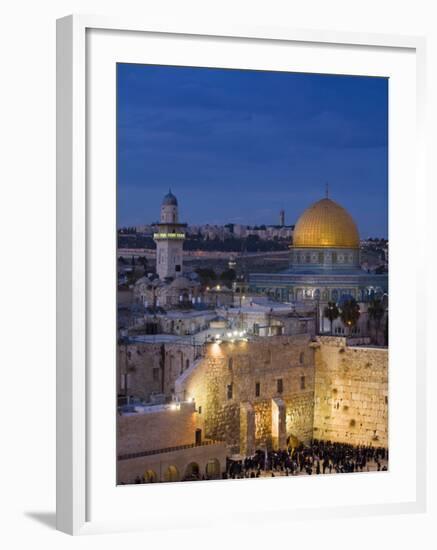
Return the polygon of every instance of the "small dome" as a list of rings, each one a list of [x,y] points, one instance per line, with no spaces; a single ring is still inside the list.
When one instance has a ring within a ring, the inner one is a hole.
[[[177,206],[178,204],[177,199],[172,193],[170,189],[169,190],[168,194],[165,195],[162,202],[162,205],[170,205]]]
[[[328,198],[324,198],[311,206],[301,215],[296,224],[293,237],[293,246],[299,248],[359,248],[359,235],[357,227],[353,219],[345,209],[335,202]]]

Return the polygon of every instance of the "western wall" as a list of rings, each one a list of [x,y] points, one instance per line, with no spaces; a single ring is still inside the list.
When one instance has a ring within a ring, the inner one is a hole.
[[[314,390],[314,351],[309,347],[310,334],[289,336],[276,336],[268,338],[259,338],[249,341],[214,343],[208,345],[204,357],[198,360],[176,380],[175,389],[179,399],[194,399],[199,412],[198,423],[207,438],[224,441],[233,452],[252,452],[257,448],[270,447],[275,444],[272,428],[279,418],[283,418],[278,437],[285,446],[287,437],[295,438],[301,441],[308,441],[312,438]]]
[[[314,438],[349,443],[355,445],[368,445],[388,447],[388,348],[347,345],[346,338],[324,336],[317,339],[317,343],[313,344],[315,364],[314,410]]]

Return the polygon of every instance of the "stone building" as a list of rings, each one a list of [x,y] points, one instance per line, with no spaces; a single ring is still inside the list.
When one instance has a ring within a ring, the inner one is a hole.
[[[183,276],[170,280],[164,281],[152,275],[145,275],[136,281],[133,292],[135,302],[149,308],[155,309],[159,307],[167,309],[177,308],[186,309],[190,308],[197,304],[202,302],[202,296],[200,290],[200,283],[196,281]]]
[[[161,335],[150,337],[146,336],[131,340],[118,346],[117,368],[118,372],[117,379],[117,393],[120,402],[124,402],[135,399],[148,403],[160,401],[165,402],[171,400],[175,392],[175,381],[184,371],[188,369],[201,354],[202,346],[198,345],[188,338],[180,338],[170,335]]]
[[[226,448],[225,443],[202,439],[196,427],[196,412],[194,403],[180,403],[182,404],[159,405],[144,407],[140,406],[132,407],[131,412],[125,412],[118,417],[117,428],[117,483],[134,483],[137,478],[150,483],[162,481],[176,481],[196,479],[219,479],[226,466]]]
[[[155,308],[159,307],[167,309],[181,307],[186,309],[202,302],[199,282],[184,275],[183,268],[183,246],[186,224],[179,222],[178,202],[176,197],[170,192],[164,196],[161,206],[160,222],[157,226],[157,230],[153,235],[156,246],[156,274],[147,275],[136,281],[134,288],[134,296],[135,302],[149,308]]]
[[[219,314],[226,319],[230,327],[246,331],[250,334],[261,336],[288,335],[307,333],[315,335],[315,312],[313,307],[307,305],[299,308],[291,307],[290,304],[286,304],[266,299],[265,297],[257,297],[245,296],[240,299],[239,304],[232,308],[223,308],[218,310]]]
[[[186,224],[179,223],[178,202],[175,196],[170,192],[165,196],[161,205],[160,222],[158,225],[158,230],[154,235],[154,239],[156,243],[156,269],[160,279],[174,278],[182,274],[183,268],[183,242],[185,238],[185,230]]]

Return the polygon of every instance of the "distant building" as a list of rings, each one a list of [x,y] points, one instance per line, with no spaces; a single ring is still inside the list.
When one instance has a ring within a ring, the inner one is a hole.
[[[281,227],[285,226],[285,212],[282,208],[280,211],[279,218],[279,224]]]
[[[183,274],[183,246],[186,224],[179,222],[178,203],[177,198],[170,192],[164,196],[161,206],[160,222],[157,226],[157,232],[153,235],[156,243],[156,272],[158,276],[152,274],[142,277],[135,282],[134,293],[135,302],[145,307],[154,309],[158,307],[169,309],[176,307],[185,309],[193,307],[201,302],[200,289],[200,283]]]

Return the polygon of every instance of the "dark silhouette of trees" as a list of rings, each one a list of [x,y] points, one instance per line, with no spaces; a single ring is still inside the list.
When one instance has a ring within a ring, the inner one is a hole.
[[[384,329],[384,343],[387,347],[388,346],[389,336],[389,318],[387,314]]]
[[[202,286],[212,286],[215,282],[218,279],[214,270],[209,268],[199,268],[195,270],[197,271],[196,272],[199,277]]]
[[[234,269],[226,269],[221,273],[220,278],[223,282],[229,286],[231,285],[234,280],[235,282],[236,277],[236,273]]]
[[[385,314],[385,307],[380,299],[373,299],[370,303],[368,307],[368,312],[369,320],[373,323],[375,327],[376,337],[376,344],[378,341],[378,337],[381,324],[383,318]]]
[[[339,317],[340,313],[336,303],[334,302],[328,302],[327,307],[326,305],[323,312],[323,316],[329,320],[330,322],[330,333],[332,336],[333,328],[333,321],[334,321]]]
[[[359,305],[354,298],[349,298],[344,301],[341,307],[340,317],[344,325],[348,327],[350,333],[351,329],[356,326],[357,323],[360,316],[360,309]]]

